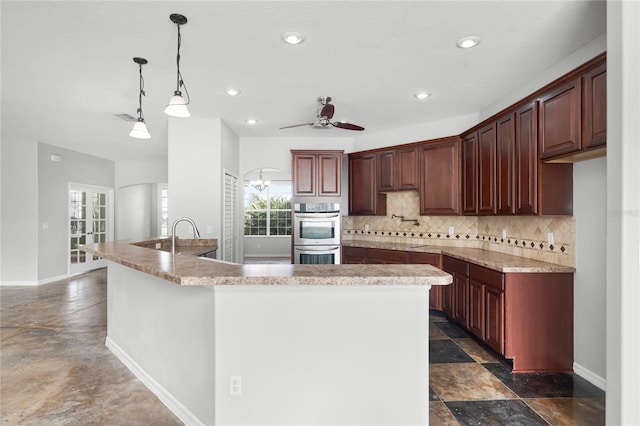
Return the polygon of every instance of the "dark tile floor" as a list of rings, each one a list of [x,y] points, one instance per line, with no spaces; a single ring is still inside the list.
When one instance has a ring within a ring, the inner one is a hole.
[[[119,425],[163,425],[180,424],[179,420],[105,347],[107,311],[106,302],[106,273],[104,269],[38,287],[0,287],[0,424],[5,425],[75,425],[96,424]],[[570,374],[536,374],[514,375],[459,328],[432,311],[430,329],[430,425],[604,425],[604,392],[577,376]]]
[[[431,311],[430,319],[430,425],[577,425],[584,426],[605,424],[605,393],[577,375],[564,373],[540,373],[512,374],[508,365],[502,363],[473,339],[467,333],[438,312]]]

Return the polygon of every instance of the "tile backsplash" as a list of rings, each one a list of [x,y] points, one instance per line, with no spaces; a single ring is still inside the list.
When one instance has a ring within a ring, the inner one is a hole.
[[[422,245],[468,247],[481,248],[568,266],[575,267],[575,218],[571,216],[419,216],[419,196],[417,191],[402,191],[387,193],[387,216],[344,216],[342,222],[342,240],[362,240]],[[393,218],[392,215],[403,216],[406,220],[418,219],[418,226],[411,221],[402,222],[400,218]],[[554,243],[548,244],[548,235],[552,231]],[[506,238],[502,237],[502,229],[506,229]],[[453,227],[453,233],[449,234],[449,227]]]

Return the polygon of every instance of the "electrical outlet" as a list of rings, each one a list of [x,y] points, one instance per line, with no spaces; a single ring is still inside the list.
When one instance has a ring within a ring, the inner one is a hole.
[[[230,381],[229,394],[232,395],[241,395],[242,393],[242,377],[240,376],[230,376]]]
[[[364,226],[364,230],[365,232],[369,232],[370,229],[369,224],[365,224]]]
[[[549,232],[547,236],[547,241],[549,245],[553,245],[554,243],[554,236],[553,232]]]
[[[451,235],[455,234],[454,233],[454,228],[453,226],[449,226],[448,230],[448,234]]]
[[[505,239],[507,238],[507,229],[502,229],[502,238]]]
[[[212,225],[208,225],[207,224],[206,229],[207,234],[213,234],[213,227]]]

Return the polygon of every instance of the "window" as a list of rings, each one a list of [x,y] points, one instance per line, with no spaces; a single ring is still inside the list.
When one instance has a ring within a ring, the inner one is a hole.
[[[291,236],[291,181],[272,181],[270,185],[261,192],[246,182],[244,188],[244,207],[245,211],[244,224],[244,235],[249,236]]]
[[[160,213],[159,217],[160,227],[160,236],[168,236],[168,200],[168,184],[162,184],[159,186],[160,204]]]

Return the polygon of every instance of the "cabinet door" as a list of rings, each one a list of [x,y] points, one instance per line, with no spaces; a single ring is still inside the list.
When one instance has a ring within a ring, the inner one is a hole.
[[[469,303],[468,299],[469,289],[469,278],[456,273],[453,280],[454,300],[455,298],[454,307],[454,320],[464,327],[468,329],[468,315]]]
[[[496,213],[496,127],[494,123],[483,128],[478,131],[478,210],[479,214],[488,215],[492,215]]]
[[[584,120],[583,124],[582,145],[583,149],[593,148],[606,145],[606,128],[607,114],[606,91],[606,63],[605,63],[586,73],[583,78],[583,114]]]
[[[515,114],[516,118],[516,135],[515,139],[516,159],[516,210],[517,214],[538,214],[538,151],[537,128],[537,101],[518,109]]]
[[[463,138],[462,145],[462,210],[463,214],[478,214],[477,206],[478,170],[478,140],[477,133],[475,132]]]
[[[484,340],[491,348],[504,355],[504,297],[503,291],[487,286],[485,290],[486,322],[485,336]]]
[[[403,190],[418,189],[419,176],[418,167],[418,153],[417,148],[408,148],[406,149],[398,149],[396,152],[396,188],[399,190]]]
[[[448,271],[445,271],[452,275],[454,281],[451,285],[442,286],[442,310],[446,313],[451,317],[455,316],[454,315],[454,292],[455,274]]]
[[[459,211],[460,177],[460,151],[458,138],[449,141],[427,144],[421,147],[419,156],[420,164],[420,215],[457,215]]]
[[[513,113],[501,118],[497,121],[496,140],[496,178],[497,214],[502,215],[510,215],[515,214],[515,161],[515,117]]]
[[[407,264],[407,254],[405,251],[401,251],[381,249],[366,249],[366,263],[375,264]]]
[[[338,153],[317,153],[318,173],[318,196],[340,197],[341,193],[341,180],[342,154]]]
[[[299,154],[295,153],[292,155],[293,167],[293,196],[303,196],[305,197],[316,196],[316,154]]]
[[[373,152],[369,154],[357,155],[349,156],[349,215],[375,215],[377,211],[376,165],[376,156]]]
[[[469,331],[470,331],[479,338],[483,340],[485,339],[485,285],[472,279],[469,282],[469,304],[468,327]]]
[[[396,188],[396,151],[389,151],[379,152],[377,155],[378,177],[378,191],[394,191]]]
[[[428,264],[440,268],[441,258],[440,254],[428,253],[408,252],[407,257],[408,264]],[[442,300],[443,298],[443,287],[450,287],[450,285],[445,286],[433,285],[429,291],[429,307],[432,309],[443,310]]]
[[[342,264],[364,264],[366,257],[366,249],[359,247],[346,247],[342,246]]]
[[[560,155],[579,151],[581,147],[581,79],[578,78],[549,92],[540,99],[540,137],[541,159],[545,159]]]

